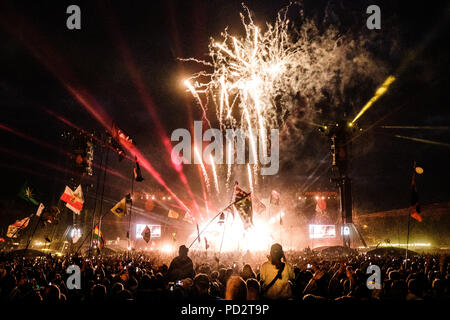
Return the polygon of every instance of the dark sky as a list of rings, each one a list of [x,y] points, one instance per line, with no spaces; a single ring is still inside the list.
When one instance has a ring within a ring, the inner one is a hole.
[[[69,127],[45,110],[50,111],[97,135],[104,134],[104,129],[81,105],[68,90],[68,86],[85,90],[101,105],[105,112],[136,140],[138,146],[171,187],[184,198],[184,187],[179,183],[176,172],[167,165],[168,158],[153,122],[127,67],[134,65],[168,136],[176,128],[190,128],[189,119],[200,120],[200,111],[179,81],[193,70],[192,65],[179,63],[175,57],[205,58],[210,35],[216,37],[228,25],[232,34],[242,32],[238,13],[242,10],[241,1],[183,1],[4,1],[0,13],[0,36],[2,40],[0,59],[0,124],[16,131],[0,130],[0,160],[1,180],[0,197],[4,202],[0,214],[8,215],[7,209],[25,180],[34,186],[44,201],[55,204],[65,185],[73,176],[70,160],[55,149],[72,150],[60,137]],[[403,67],[402,74],[391,90],[362,117],[359,123],[363,128],[375,125],[354,141],[354,157],[350,171],[354,184],[354,202],[357,210],[364,212],[407,207],[412,163],[415,159],[425,170],[418,183],[422,203],[450,202],[450,147],[428,144],[395,138],[394,134],[450,143],[449,130],[426,130],[382,129],[381,125],[422,126],[450,126],[449,69],[449,3],[437,1],[427,5],[401,1],[334,1],[340,29],[354,31],[360,28],[362,34],[369,32],[365,27],[365,7],[377,3],[382,9],[382,30],[374,31],[388,46],[395,32],[397,46],[394,55],[388,47],[373,47],[373,54],[384,62],[393,73]],[[328,141],[314,128],[305,128],[305,139],[299,149],[292,152],[292,161],[283,164],[279,174],[280,180],[304,184],[306,179],[329,149]],[[246,1],[258,23],[273,21],[277,11],[288,1]],[[73,31],[66,29],[66,7],[77,3],[82,9],[82,30]],[[129,182],[109,174],[106,196],[117,199],[127,191]],[[344,117],[352,118],[363,104],[349,108],[335,106],[332,113],[324,113],[319,121],[332,122]],[[305,14],[320,20],[329,1],[305,1]],[[315,175],[321,175],[311,189],[331,189],[327,162]],[[377,86],[361,83],[360,89],[347,92],[362,101],[370,99]],[[129,178],[132,162],[119,162],[116,156],[110,155],[109,166]],[[185,170],[194,192],[200,196],[201,192],[197,169],[187,168]],[[136,187],[139,192],[161,188],[145,171],[146,181]],[[19,136],[19,132],[37,140],[31,141]],[[43,146],[42,142],[51,145],[54,149]],[[99,163],[100,159],[97,153],[94,162]]]

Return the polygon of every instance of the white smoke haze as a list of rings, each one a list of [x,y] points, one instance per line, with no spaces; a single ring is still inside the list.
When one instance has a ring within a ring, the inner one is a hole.
[[[365,34],[356,35],[352,32],[343,33],[334,25],[323,28],[311,18],[303,17],[302,5],[292,4],[279,11],[274,22],[267,22],[265,26],[256,26],[249,9],[244,5],[243,13],[240,13],[244,35],[231,35],[226,28],[218,39],[211,38],[209,46],[209,61],[203,61],[191,58],[182,60],[196,62],[205,65],[205,70],[192,75],[189,79],[194,93],[200,97],[200,103],[205,110],[210,107],[214,108],[221,129],[233,127],[252,130],[276,128],[280,129],[280,152],[282,156],[305,139],[304,131],[314,129],[310,125],[318,119],[328,118],[325,112],[344,112],[340,108],[345,104],[358,108],[363,101],[360,97],[350,97],[345,91],[369,83],[380,84],[387,75],[387,68],[384,63],[374,58],[367,48],[371,39]],[[326,109],[321,108],[324,103],[330,106]],[[331,121],[334,114],[330,114]]]

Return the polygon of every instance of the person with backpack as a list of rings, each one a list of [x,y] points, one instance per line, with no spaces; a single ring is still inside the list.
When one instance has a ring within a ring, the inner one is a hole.
[[[260,269],[260,280],[262,297],[266,299],[284,299],[284,300],[293,298],[292,284],[295,278],[295,274],[292,266],[287,262],[281,245],[276,243],[271,246],[270,255],[268,257],[268,261],[263,264]]]

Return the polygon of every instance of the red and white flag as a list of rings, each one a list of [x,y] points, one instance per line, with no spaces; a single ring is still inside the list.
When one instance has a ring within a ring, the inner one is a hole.
[[[61,195],[61,200],[66,203],[66,207],[67,207],[74,212],[74,213],[79,214],[83,207],[84,200],[83,193],[81,188],[81,184],[75,189],[77,190],[73,191],[67,186],[66,185],[65,190],[62,196]]]

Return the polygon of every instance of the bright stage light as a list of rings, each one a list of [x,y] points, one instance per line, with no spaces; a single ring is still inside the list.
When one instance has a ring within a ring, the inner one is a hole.
[[[73,240],[73,238],[80,238],[81,236],[81,229],[79,228],[72,228],[70,234],[70,236]]]
[[[161,247],[161,251],[165,253],[170,253],[175,252],[175,248],[171,245],[170,244],[166,244]]]
[[[279,222],[280,216],[284,216],[284,212],[282,212],[268,220],[259,216],[253,216],[254,224],[246,230],[241,219],[237,216],[233,217],[231,216],[225,219],[224,223],[213,223],[202,233],[201,237],[206,238],[210,247],[208,250],[213,251],[229,252],[238,250],[245,252],[248,250],[252,252],[260,251],[267,252],[272,244],[277,241],[280,234],[280,225],[274,222]],[[205,250],[203,240],[199,243],[196,239],[193,245],[193,250]],[[189,236],[192,242],[197,236],[197,231],[195,231]],[[199,225],[201,231],[205,225]]]
[[[309,227],[309,235],[310,239],[318,239],[335,238],[336,236],[336,232],[335,225],[318,225],[310,224]]]

